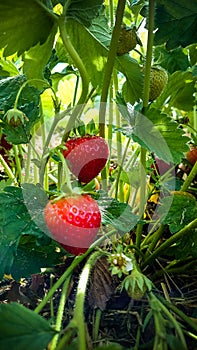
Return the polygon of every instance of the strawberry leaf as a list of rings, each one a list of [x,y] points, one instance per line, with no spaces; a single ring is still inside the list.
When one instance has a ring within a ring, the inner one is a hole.
[[[131,102],[129,103],[134,104],[137,100],[138,102],[141,96],[142,98],[143,84],[143,76],[139,65],[137,61],[129,56],[129,55],[126,54],[116,58],[117,66],[118,70],[124,74],[126,78],[126,80],[124,84],[123,83],[122,93],[124,98],[126,102]]]
[[[19,74],[19,72],[17,68],[16,67],[13,62],[12,62],[7,59],[1,58],[0,61],[0,74],[1,78],[4,77],[15,76]]]
[[[178,70],[183,71],[187,70],[187,69],[190,65],[189,58],[188,60],[188,56],[185,51],[185,50],[180,47],[170,51],[167,51],[163,44],[162,46],[156,46],[154,49],[154,58],[155,62],[156,62],[165,69],[171,74]]]
[[[34,87],[26,85],[22,91],[19,99],[18,108],[20,110],[26,115],[28,119],[24,120],[24,124],[14,127],[5,122],[4,117],[2,117],[4,133],[6,134],[6,138],[8,142],[15,144],[28,143],[30,138],[30,134],[32,126],[39,120],[39,111],[40,91]],[[26,81],[26,77],[23,75],[17,75],[19,76],[11,77],[7,78],[0,81],[0,109],[5,113],[13,107],[18,91],[22,84]]]
[[[49,34],[53,27],[54,23],[52,16],[49,15],[37,1],[32,1],[27,4],[27,0],[18,0],[17,3],[13,0],[9,0],[0,2],[0,48],[4,48],[4,56],[8,56],[14,54],[16,51],[19,55],[33,46],[40,42],[42,44],[46,41]]]
[[[161,200],[161,205],[158,210],[158,214],[161,215],[161,219],[163,224],[165,224],[169,225],[170,233],[174,233],[178,231],[197,217],[197,202],[195,198],[191,195],[185,192],[175,192],[173,197],[173,201],[171,196],[165,197]]]
[[[197,3],[194,1],[191,2],[187,0],[158,0],[157,3],[156,13],[155,20],[155,28],[157,28],[154,38],[154,45],[160,45],[166,42],[166,46],[167,50],[171,50],[175,48],[180,46],[185,47],[193,43],[197,42],[197,33],[196,29],[197,23]],[[146,16],[146,11],[143,9],[142,15]]]
[[[52,49],[54,42],[55,31],[52,31],[45,42],[42,45],[39,43],[33,47],[32,47],[26,52],[25,52],[23,60],[24,62],[23,69],[25,76],[26,74],[27,79],[44,79],[44,69],[48,62],[50,58]],[[41,85],[40,82],[39,85]],[[38,84],[37,82],[36,85]]]
[[[10,273],[14,280],[18,281],[22,278],[29,278],[33,274],[41,272],[41,268],[45,268],[52,267],[59,263],[62,256],[65,256],[65,252],[56,252],[57,243],[53,241],[47,245],[38,245],[38,240],[36,241],[35,237],[30,235],[22,237],[19,243],[16,254],[14,257],[12,265],[10,271]],[[50,239],[46,235],[46,238]]]
[[[94,87],[100,86],[101,87],[102,85],[104,70],[107,58],[108,51],[87,29],[87,28],[77,21],[73,20],[68,20],[66,24],[68,33],[73,45],[77,51],[83,62],[86,67],[88,73],[91,81]],[[83,44],[86,43],[86,45]],[[88,46],[88,51],[87,49]]]
[[[0,305],[0,346],[1,350],[6,350],[9,348],[17,350],[24,350],[28,348],[30,350],[42,350],[47,347],[47,346],[55,334],[56,332],[51,326],[48,321],[43,318],[39,315],[21,305],[17,303],[5,304]]]
[[[99,12],[100,9],[103,3],[103,0],[71,0],[69,7],[68,5],[67,15],[69,18],[73,18],[82,23],[86,26],[89,26],[94,18],[98,16]]]
[[[107,196],[105,193],[101,192],[100,195],[101,195],[97,202],[101,211],[102,217],[102,222],[104,225],[109,224],[116,228],[118,230],[125,233],[126,232],[130,231],[137,223],[138,219],[136,215],[132,213],[132,210],[130,206],[125,203],[122,203],[118,201]]]
[[[4,273],[10,273],[13,262],[17,252],[17,248],[22,235],[26,234],[30,234],[36,237],[36,239],[40,239],[44,236],[45,237],[43,230],[45,228],[44,219],[42,216],[44,206],[47,200],[45,193],[39,186],[28,184],[28,199],[24,199],[25,195],[25,188],[23,193],[23,188],[18,188],[11,186],[4,188],[4,191],[0,193],[0,277],[1,279]]]
[[[134,119],[134,125],[131,125],[131,127],[126,127],[123,129],[123,133],[130,137],[151,152],[153,152],[161,159],[168,163],[173,163],[178,164],[184,156],[184,152],[188,151],[188,147],[187,142],[190,140],[185,135],[184,131],[179,127],[178,123],[174,122],[170,117],[158,110],[154,108],[150,108],[146,113],[146,117],[140,113],[136,113]]]

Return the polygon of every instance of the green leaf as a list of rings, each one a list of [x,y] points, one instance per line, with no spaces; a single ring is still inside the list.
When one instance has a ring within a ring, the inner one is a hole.
[[[99,12],[100,9],[103,3],[103,0],[72,0],[67,10],[67,14],[68,18],[73,18],[84,24],[85,26],[89,26],[94,18],[98,16]]]
[[[104,193],[100,193],[101,195],[99,199],[98,200],[98,204],[102,214],[102,220],[103,224],[110,224],[118,230],[125,233],[129,231],[136,225],[138,220],[137,216],[132,213],[132,210],[130,206],[125,203],[120,202],[115,199],[110,198],[106,195]]]
[[[170,117],[158,110],[151,107],[147,112],[145,116],[139,113],[136,115],[135,122],[135,126],[132,132],[132,138],[136,141],[141,145],[146,148],[150,151],[155,153],[158,157],[168,163],[173,163],[178,164],[184,156],[184,154],[188,149],[187,142],[190,140],[185,135],[184,131],[179,127],[178,123],[174,122]]]
[[[43,209],[47,201],[45,193],[39,186],[35,186],[31,184],[28,184],[28,195],[25,191],[25,184],[24,187],[24,193],[22,188],[18,188],[11,186],[6,187],[3,192],[0,193],[0,277],[1,279],[4,273],[10,273],[13,262],[17,252],[17,246],[22,235],[27,234],[33,235],[37,238],[41,238],[44,234],[43,230],[47,231],[44,221],[43,214]]]
[[[39,43],[35,46],[31,48],[30,49],[29,51],[25,52],[23,60],[24,61],[23,70],[24,74],[26,75],[27,79],[44,79],[44,69],[48,62],[50,58],[52,49],[54,42],[55,31],[52,31],[48,37],[45,43],[41,44]],[[33,81],[32,84],[36,84]]]
[[[97,17],[94,19],[93,20],[90,27],[88,28],[92,35],[97,38],[97,39],[101,44],[107,48],[109,48],[111,39],[111,33],[108,24],[108,20],[105,15],[105,14],[101,12],[98,17]]]
[[[6,60],[2,58],[0,60],[0,77],[2,77],[15,76],[19,74],[19,72],[13,62],[9,61],[10,60]]]
[[[83,62],[90,77],[92,83],[94,87],[100,86],[101,87],[102,85],[104,70],[107,58],[107,54],[108,52],[106,48],[98,41],[96,37],[95,37],[80,23],[76,21],[72,20],[68,20],[66,24],[68,33],[71,41],[77,51]]]
[[[130,57],[130,56],[126,54],[116,58],[117,65],[117,69],[125,75],[126,79],[126,81],[123,86],[122,91],[123,96],[126,102],[130,102],[132,105],[142,97],[143,85],[143,76],[139,65],[137,61]]]
[[[19,55],[33,46],[40,42],[41,44],[45,42],[53,27],[54,21],[51,15],[36,1],[32,1],[28,2],[25,0],[17,0],[17,4],[14,0],[9,0],[5,1],[1,1],[0,6],[0,48],[5,48],[4,52],[4,56],[8,56],[18,52]]]
[[[10,125],[6,123],[2,116],[2,120],[5,122],[1,125],[3,126],[7,141],[14,144],[28,143],[31,135],[30,136],[31,129],[35,123],[39,120],[39,111],[40,91],[34,87],[26,85],[22,91],[20,97],[19,96],[18,109],[20,110],[26,115],[28,119],[23,122],[25,123],[21,125],[14,128]],[[11,77],[4,79],[0,80],[0,110],[6,113],[9,109],[13,108],[17,93],[21,86],[26,80],[25,75],[19,75],[15,77]]]
[[[25,244],[22,243],[17,246],[17,252],[15,256],[10,270],[10,274],[12,275],[13,279],[18,281],[22,278],[29,278],[33,274],[41,272],[41,268],[46,268],[53,267],[59,263],[62,257],[65,253],[56,251],[57,244],[52,241],[51,245],[47,245],[39,246],[36,242],[35,237],[30,236],[24,236],[29,238]],[[23,242],[23,238],[21,241]]]
[[[195,65],[197,61],[197,48],[196,44],[191,45],[188,49],[189,49],[189,57],[191,65]]]
[[[197,43],[197,29],[196,31],[197,23],[197,1],[179,0],[157,0],[157,4],[155,20],[155,28],[159,28],[158,29],[155,34],[154,39],[154,45],[160,45],[166,43],[167,50],[171,50],[175,48],[180,46],[185,47],[193,43]]]
[[[197,217],[197,203],[196,198],[186,192],[180,192],[182,191],[178,192],[175,192],[173,196],[173,201],[171,196],[164,197],[161,201],[161,205],[158,210],[158,213],[161,217],[162,223],[165,224],[169,225],[170,233],[174,233],[178,231]]]
[[[165,69],[171,74],[176,71],[180,70],[181,71],[186,71],[190,64],[188,58],[188,56],[182,48],[180,48],[180,47],[170,51],[167,51],[165,47],[163,46],[156,46],[154,50],[154,59],[157,64],[161,66]]]
[[[43,318],[39,315],[21,305],[17,303],[12,303],[8,304],[0,305],[0,346],[1,350],[13,349],[18,350],[42,350],[46,348],[49,343],[52,339],[56,332],[50,325],[48,321]]]
[[[168,249],[168,255],[173,256],[176,260],[177,258],[177,262],[186,259],[189,255],[191,258],[191,256],[195,259],[197,259],[197,237],[196,230],[192,230],[194,231],[191,231],[187,234],[182,237],[177,243],[176,241],[176,245],[174,245]]]
[[[178,71],[172,74],[169,78],[168,82],[160,97],[151,105],[157,108],[161,108],[167,99],[170,101],[168,101],[169,107],[174,107],[182,110],[187,111],[193,110],[193,108],[195,104],[195,95],[194,97],[195,89],[195,84],[197,80],[197,77],[191,74],[193,73],[189,71],[184,72]]]

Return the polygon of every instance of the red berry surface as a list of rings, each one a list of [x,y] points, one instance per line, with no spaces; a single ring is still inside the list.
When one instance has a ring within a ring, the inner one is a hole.
[[[9,156],[9,151],[11,150],[12,146],[11,144],[7,142],[5,134],[1,134],[3,135],[0,135],[0,153],[8,165],[10,165],[12,162]]]
[[[59,242],[67,251],[75,255],[79,255],[80,253],[84,253],[89,247],[94,240],[97,234],[100,227],[101,221],[101,214],[97,203],[91,196],[86,194],[80,195],[74,195],[62,198],[55,201],[50,200],[46,206],[44,212],[44,216],[46,224],[48,228],[51,233],[51,237],[55,240]]]
[[[186,154],[186,158],[191,165],[194,165],[197,160],[197,148],[193,146],[190,146],[190,152],[189,150]]]
[[[101,137],[97,136],[93,136],[85,135],[87,136],[72,139],[68,140],[65,144],[66,148],[63,152],[64,158],[68,161],[68,165],[72,173],[78,178],[80,182],[84,183],[88,183],[97,176],[104,167],[108,159],[109,155],[109,148],[107,142]]]

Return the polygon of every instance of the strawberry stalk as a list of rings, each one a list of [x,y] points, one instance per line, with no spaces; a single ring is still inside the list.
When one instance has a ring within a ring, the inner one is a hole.
[[[10,179],[13,180],[15,186],[18,186],[18,184],[17,180],[8,164],[7,163],[4,159],[0,153],[0,162],[2,165],[5,171]]]
[[[116,13],[116,20],[114,28],[112,34],[111,42],[110,43],[109,52],[106,65],[101,96],[99,112],[99,133],[101,137],[105,138],[105,123],[106,107],[109,89],[112,74],[115,60],[116,56],[117,46],[119,38],[121,26],[125,8],[126,0],[119,0],[118,3]],[[103,184],[103,189],[107,191],[106,177],[107,179],[106,170],[105,168],[101,173],[102,180]]]
[[[154,33],[153,35],[154,27],[154,0],[149,0],[149,14],[148,21],[149,25],[148,32],[147,51],[146,56],[145,73],[144,82],[143,101],[143,105],[144,111],[147,109],[149,101],[150,81],[150,77],[152,58],[153,43]],[[146,165],[146,149],[142,147],[141,146],[140,165],[140,198],[139,215],[141,218],[144,212],[146,199],[146,171],[145,173]],[[136,237],[136,243],[139,249],[141,243],[142,237],[143,224],[141,223],[140,222],[137,226]]]
[[[65,281],[62,289],[60,301],[58,309],[57,316],[56,320],[55,329],[58,333],[53,337],[52,341],[50,345],[50,350],[55,350],[57,345],[60,334],[59,333],[61,331],[62,325],[62,321],[64,313],[65,305],[67,299],[67,295],[71,277],[71,275],[69,275]]]
[[[155,334],[154,345],[153,350],[162,349],[166,349],[168,348],[166,339],[167,335],[166,319],[173,325],[177,335],[179,339],[183,349],[187,350],[187,347],[181,326],[179,324],[176,320],[176,319],[171,313],[165,305],[151,292],[150,292],[148,293],[147,294],[148,298],[151,309],[153,312],[154,321],[155,325]]]
[[[142,265],[142,269],[144,268],[151,263],[164,251],[168,248],[173,244],[179,240],[180,240],[181,237],[187,234],[188,235],[192,230],[197,228],[197,219],[194,220],[188,224],[183,228],[176,233],[174,234],[158,247],[150,256],[146,258]]]
[[[53,286],[49,291],[47,295],[43,298],[39,305],[35,308],[34,312],[38,314],[39,314],[47,303],[53,296],[57,289],[60,288],[63,283],[67,280],[74,270],[86,257],[88,255],[90,251],[88,250],[87,252],[82,255],[76,256],[73,261],[72,263],[66,270],[63,274]]]
[[[121,26],[125,8],[126,0],[119,0],[118,3],[116,13],[116,20],[114,28],[112,34],[111,42],[110,43],[109,52],[105,69],[105,73],[103,82],[103,86],[101,94],[101,100],[99,112],[99,124],[100,136],[104,138],[105,136],[105,122],[106,106],[109,88],[115,60],[116,56],[117,46],[119,38]]]
[[[71,42],[69,38],[69,36],[67,32],[65,19],[66,13],[63,14],[65,15],[60,16],[57,22],[59,26],[60,34],[64,45],[75,65],[78,69],[81,77],[82,83],[82,90],[81,95],[75,107],[74,108],[72,113],[66,126],[64,134],[62,138],[62,141],[66,141],[69,134],[74,125],[75,121],[77,117],[82,111],[84,107],[84,103],[86,103],[89,87],[89,77],[86,69],[80,57]]]
[[[22,180],[22,175],[21,162],[19,156],[19,152],[18,147],[17,145],[13,145],[13,149],[15,158],[16,167],[17,171],[17,175],[19,184],[21,184]]]
[[[87,348],[87,340],[84,316],[84,306],[86,294],[86,291],[90,274],[91,271],[96,261],[102,254],[100,251],[95,251],[90,257],[84,267],[81,274],[79,281],[77,290],[75,306],[73,318],[71,322],[71,324],[75,325],[76,326],[78,330],[79,350],[86,350]]]
[[[196,160],[194,167],[193,165],[192,169],[189,174],[182,186],[181,189],[181,191],[187,191],[194,178],[196,177],[197,173],[197,162]]]

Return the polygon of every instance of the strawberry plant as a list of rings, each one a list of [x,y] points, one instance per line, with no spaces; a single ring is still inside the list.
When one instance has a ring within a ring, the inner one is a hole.
[[[197,164],[196,160],[197,130],[196,106],[197,102],[197,37],[196,33],[197,13],[197,2],[161,0],[120,0],[116,1],[90,0],[33,0],[29,3],[23,0],[0,1],[0,349],[5,350],[9,348],[34,350],[91,349],[195,349],[197,338],[196,280],[197,242]]]

